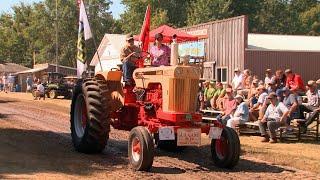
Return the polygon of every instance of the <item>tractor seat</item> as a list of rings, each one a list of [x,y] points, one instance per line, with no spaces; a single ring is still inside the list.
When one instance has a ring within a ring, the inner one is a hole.
[[[123,64],[117,64],[118,67],[121,72],[122,70]]]

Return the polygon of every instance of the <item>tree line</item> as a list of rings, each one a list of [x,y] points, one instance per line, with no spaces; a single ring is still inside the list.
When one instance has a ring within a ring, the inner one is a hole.
[[[152,12],[151,28],[157,27],[163,24],[167,24],[176,28],[242,15],[249,15],[249,32],[254,33],[288,34],[297,35],[320,35],[320,0],[200,0],[122,0],[122,4],[126,7],[124,12],[120,15],[120,19],[114,19],[110,11],[111,0],[85,0],[87,12],[96,41],[99,44],[105,33],[129,33],[138,34],[143,22],[146,6],[150,3]],[[69,66],[75,67],[76,61],[76,46],[78,30],[78,8],[75,0],[58,0],[58,18],[56,19],[55,1],[51,0],[44,0],[41,2],[30,4],[21,3],[12,7],[12,12],[7,12],[0,14],[0,62],[14,62],[25,66],[32,67],[33,59],[33,55],[36,54],[36,63],[45,63],[43,62],[55,63],[56,32],[55,25],[58,24],[59,64]],[[87,59],[90,59],[94,53],[95,47],[92,39],[87,43],[88,51]]]

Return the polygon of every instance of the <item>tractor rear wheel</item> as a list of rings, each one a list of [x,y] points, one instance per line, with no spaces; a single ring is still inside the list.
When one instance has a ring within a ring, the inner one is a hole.
[[[77,151],[85,153],[96,153],[100,152],[104,149],[109,138],[110,126],[110,119],[108,116],[110,111],[108,107],[110,104],[108,93],[107,83],[105,81],[94,79],[86,79],[77,83],[72,101],[71,108],[71,131],[72,141],[74,146]]]
[[[49,90],[49,94],[48,92],[49,98],[53,99],[56,99],[58,95],[57,96],[57,91],[53,89]]]
[[[129,161],[133,169],[137,171],[149,171],[152,166],[154,157],[154,145],[153,140],[150,134],[146,128],[144,127],[139,126],[134,128],[130,131],[128,146],[128,151]]]
[[[211,153],[213,162],[219,167],[224,168],[232,168],[238,163],[240,154],[240,142],[239,138],[237,134],[232,128],[226,127],[225,127],[222,132],[221,137],[220,139],[212,139],[211,144]]]

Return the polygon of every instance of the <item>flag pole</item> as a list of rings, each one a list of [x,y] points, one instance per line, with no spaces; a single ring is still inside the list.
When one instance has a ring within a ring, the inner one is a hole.
[[[56,72],[58,72],[58,54],[59,50],[58,39],[58,0],[56,0],[55,6],[56,14],[55,31],[56,29],[56,45],[55,49],[56,57],[55,56],[56,60]]]
[[[103,70],[102,65],[99,53],[97,46],[96,40],[94,34],[93,30],[91,28],[93,43],[95,47],[95,50],[97,54],[98,59],[100,66],[102,72]],[[89,26],[91,27],[90,21],[88,20]],[[84,7],[86,7],[84,2],[83,0]],[[88,18],[89,19],[90,17],[90,13]]]

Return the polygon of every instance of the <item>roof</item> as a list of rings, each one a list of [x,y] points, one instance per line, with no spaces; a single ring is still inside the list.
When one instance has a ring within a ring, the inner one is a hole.
[[[49,68],[49,66],[57,67],[56,66],[58,65],[55,64],[44,63],[42,64],[36,64],[35,63],[34,68],[45,68],[43,67]],[[66,66],[60,65],[57,66],[60,68],[63,68],[72,70],[76,70],[76,68]]]
[[[33,73],[45,70],[47,70],[49,67],[50,66],[56,67],[57,66],[56,64],[42,63],[44,64],[38,64],[34,65],[34,68],[32,69],[30,69],[18,72],[15,74],[22,74]],[[58,65],[58,67],[61,68],[61,67],[64,68],[72,70],[75,70],[76,72],[76,68],[69,67],[65,66]],[[50,73],[56,73],[54,72],[47,72]]]
[[[1,72],[8,73],[15,73],[17,72],[26,70],[31,69],[24,66],[18,64],[12,63],[2,63],[4,64],[0,64],[0,74]]]
[[[22,74],[33,73],[45,70],[46,69],[48,68],[46,67],[38,67],[40,68],[36,68],[23,71],[15,73],[18,74]]]
[[[320,37],[318,36],[305,36],[289,35],[285,35],[263,34],[253,34],[249,33],[248,36],[248,47],[249,49],[260,50],[279,50],[300,51],[320,51],[320,45],[319,47]]]
[[[121,48],[125,46],[126,41],[126,37],[125,35],[117,34],[105,34],[99,46],[97,52],[98,50],[99,56],[101,61],[108,60],[113,60],[118,59],[120,58],[119,54],[120,55]],[[98,64],[98,56],[96,52],[90,63],[91,66],[96,66],[94,65]]]

